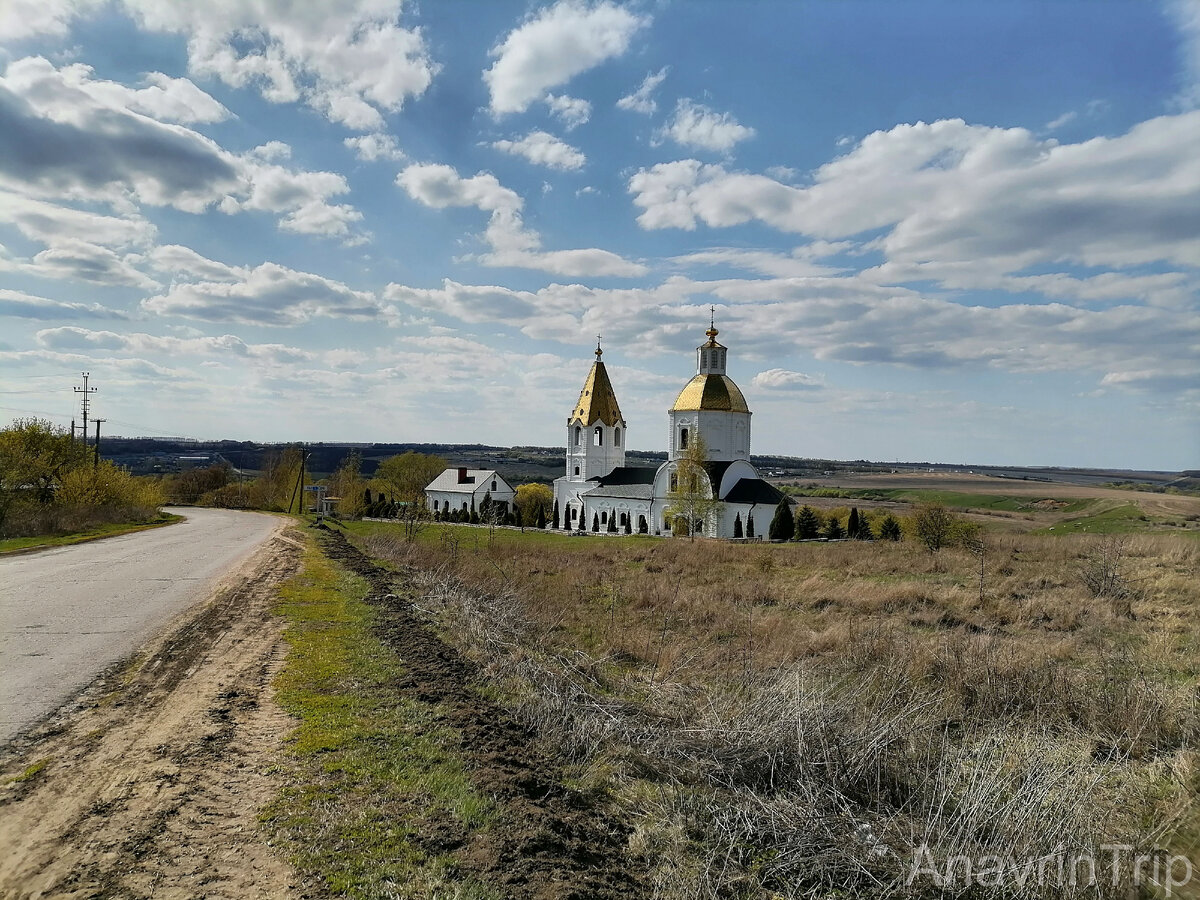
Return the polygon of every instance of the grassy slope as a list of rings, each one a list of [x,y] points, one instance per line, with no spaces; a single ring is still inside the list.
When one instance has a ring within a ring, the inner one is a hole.
[[[105,524],[77,533],[15,538],[0,540],[0,554],[28,552],[53,547],[86,542],[159,527],[182,521],[183,517],[178,515],[162,513],[158,520],[150,522]]]
[[[265,823],[300,871],[320,878],[335,895],[356,898],[450,896],[465,898],[495,896],[477,883],[457,878],[448,859],[424,852],[415,839],[423,819],[450,817],[473,829],[489,821],[490,801],[474,791],[455,748],[460,737],[438,723],[434,706],[410,699],[396,686],[403,671],[402,661],[372,634],[373,609],[363,601],[368,589],[364,581],[348,574],[310,546],[302,573],[285,586],[278,609],[288,622],[289,657],[277,683],[279,701],[300,723],[290,738],[285,766],[289,784],[280,798],[263,813]]]

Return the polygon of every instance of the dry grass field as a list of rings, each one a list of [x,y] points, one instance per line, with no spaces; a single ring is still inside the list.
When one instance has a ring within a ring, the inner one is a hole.
[[[968,477],[954,507],[986,523],[983,560],[960,547],[931,555],[913,541],[758,544],[536,533],[437,525],[407,544],[390,525],[354,525],[355,541],[411,578],[419,606],[461,650],[477,660],[499,696],[542,738],[574,761],[580,789],[603,793],[636,828],[629,849],[649,871],[658,897],[1102,896],[1155,895],[1152,879],[1117,866],[1096,881],[1021,877],[1023,860],[1069,862],[1117,843],[1151,854],[1196,853],[1200,676],[1200,544],[1186,517],[1200,506],[1198,498],[1046,485],[1006,484],[1002,495]],[[936,885],[927,873],[913,879],[913,861],[924,846],[941,871],[957,860],[1000,859],[994,881]],[[1073,515],[1131,533],[1040,533]],[[1081,503],[1072,510],[1021,512],[1025,497]],[[802,498],[818,507],[872,504],[836,498]],[[1104,517],[1132,501],[1148,518]],[[919,479],[886,489],[948,492]],[[973,505],[979,496],[1005,496],[1011,504]],[[883,504],[905,515],[907,504],[892,498]]]

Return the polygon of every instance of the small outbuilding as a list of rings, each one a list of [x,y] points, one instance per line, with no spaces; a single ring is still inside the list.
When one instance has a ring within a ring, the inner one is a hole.
[[[504,509],[511,509],[515,499],[515,489],[494,470],[460,467],[446,469],[425,488],[426,503],[432,513],[479,510],[485,497],[489,495],[494,504],[502,504]]]

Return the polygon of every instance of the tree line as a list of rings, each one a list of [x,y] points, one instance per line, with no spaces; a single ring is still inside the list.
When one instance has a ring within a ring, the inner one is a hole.
[[[973,544],[978,538],[979,526],[955,514],[938,502],[924,502],[914,507],[913,514],[901,520],[890,512],[872,515],[855,507],[851,508],[844,524],[836,511],[824,512],[805,505],[793,514],[791,501],[784,496],[777,506],[768,531],[769,538],[774,541],[826,540],[899,541],[907,538],[919,542],[933,554],[947,546]]]
[[[64,429],[41,419],[26,417],[0,431],[0,538],[40,536],[46,534],[80,532],[99,525],[145,522],[156,519],[165,498],[157,479],[132,476],[127,470],[99,457],[95,450]]]

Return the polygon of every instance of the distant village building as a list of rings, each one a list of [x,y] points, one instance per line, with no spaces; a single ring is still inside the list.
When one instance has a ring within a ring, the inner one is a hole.
[[[507,509],[511,507],[515,498],[515,490],[493,469],[448,468],[425,488],[426,503],[433,513],[479,510],[485,497],[490,494],[491,500]]]
[[[594,362],[567,422],[566,474],[554,481],[554,497],[561,516],[561,527],[572,530],[625,532],[627,523],[632,533],[669,534],[675,529],[671,510],[677,485],[677,467],[699,435],[706,449],[704,495],[721,503],[696,530],[712,537],[731,537],[765,533],[782,492],[762,479],[750,460],[751,413],[739,388],[726,374],[727,348],[716,341],[718,330],[710,326],[707,342],[697,348],[697,372],[685,385],[668,412],[671,436],[667,462],[656,468],[626,467],[627,427],[597,344]]]

